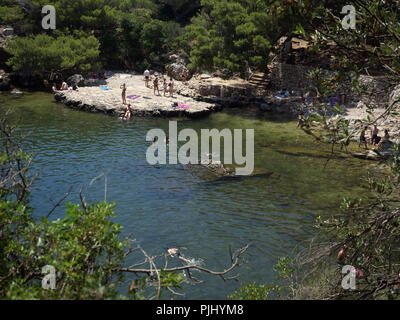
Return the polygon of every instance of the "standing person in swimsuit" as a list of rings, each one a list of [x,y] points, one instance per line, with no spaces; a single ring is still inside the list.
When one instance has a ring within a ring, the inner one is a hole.
[[[362,143],[365,145],[365,149],[368,149],[367,144],[367,140],[365,135],[367,130],[368,130],[368,129],[367,125],[362,131],[360,135],[359,146],[360,147]]]
[[[150,76],[150,72],[147,68],[144,72],[145,82],[145,86],[148,87],[150,86],[147,84],[149,84]]]
[[[165,98],[168,88],[168,84],[166,79],[165,78],[164,76],[163,79],[163,84],[164,96]]]
[[[122,101],[125,106],[126,102],[126,85],[125,83],[120,87],[122,90]]]
[[[172,77],[170,77],[169,90],[170,96],[174,97],[173,96],[174,82]]]
[[[378,135],[379,131],[375,123],[373,130],[371,130],[371,144],[373,145],[377,145],[379,143],[380,139],[380,137]]]
[[[156,94],[156,90],[158,91],[158,95],[160,95],[159,88],[159,82],[158,77],[155,77],[154,81],[153,82],[154,91],[154,95]]]
[[[385,134],[383,138],[382,138],[377,146],[377,149],[380,150],[385,142],[391,141],[390,140],[389,141],[390,137],[389,133],[387,129],[384,130]]]
[[[182,77],[182,82],[185,83],[186,82],[186,78],[185,69],[183,69],[182,72],[181,79]]]

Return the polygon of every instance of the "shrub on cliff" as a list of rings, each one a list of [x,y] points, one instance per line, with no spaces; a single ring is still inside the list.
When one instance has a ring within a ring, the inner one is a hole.
[[[216,0],[202,0],[202,11],[192,19],[191,24],[186,27],[185,33],[181,40],[190,55],[191,68],[199,71],[203,70],[212,71],[216,69],[227,69],[232,72],[248,72],[248,67],[265,71],[269,60],[269,54],[275,41],[288,32],[296,23],[297,17],[282,9],[287,3],[280,1],[258,1],[246,0],[238,1]]]
[[[0,10],[0,25],[3,24],[12,24],[16,22],[18,22],[24,18],[24,14],[22,8],[16,5],[16,2],[11,0],[3,0],[1,1]]]
[[[39,71],[37,72],[50,71],[79,70],[83,71],[91,69],[96,65],[96,60],[99,55],[99,42],[95,37],[84,35],[74,37],[65,35],[54,37],[44,34],[40,34],[36,36],[21,37],[8,41],[6,51],[12,56],[6,63],[16,71]]]

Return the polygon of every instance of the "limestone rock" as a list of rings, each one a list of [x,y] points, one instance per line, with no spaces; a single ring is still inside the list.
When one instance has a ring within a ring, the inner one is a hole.
[[[69,107],[91,112],[98,112],[105,113],[109,115],[119,116],[124,112],[126,107],[122,104],[121,97],[121,86],[124,82],[127,87],[127,101],[131,106],[132,116],[184,117],[192,118],[206,116],[212,112],[221,110],[221,106],[215,103],[196,100],[191,97],[185,97],[181,95],[176,91],[173,97],[154,94],[153,90],[143,85],[143,75],[125,77],[124,74],[116,74],[105,81],[107,88],[100,86],[94,86],[80,87],[78,91],[70,90],[60,91],[56,92],[54,96],[55,100],[61,102]]]
[[[186,79],[190,78],[190,74],[186,65],[177,63],[174,63],[166,65],[166,69],[168,76],[172,77],[176,80],[181,81],[182,79],[182,72],[185,71]]]
[[[66,81],[69,86],[83,86],[84,84],[84,80],[85,80],[83,76],[79,74],[75,74],[71,76],[70,76]]]
[[[199,94],[202,96],[221,96],[221,86],[217,85],[207,84],[209,85],[200,85],[198,89]]]
[[[7,39],[11,38],[11,39],[15,37],[14,30],[12,27],[8,26],[0,26],[0,48],[4,48],[6,43]]]
[[[14,35],[14,29],[11,27],[5,27],[0,30],[1,34],[5,37],[10,37]]]
[[[4,70],[0,70],[0,91],[6,91],[10,89],[10,80],[9,76]]]
[[[391,141],[387,141],[382,144],[382,145],[378,151],[377,149],[369,150],[364,153],[353,153],[353,156],[357,158],[369,160],[383,160],[388,159],[392,156],[393,156],[395,151],[392,149],[395,143]]]
[[[206,80],[211,78],[213,76],[206,74],[201,74],[199,77],[200,80]]]
[[[304,112],[304,105],[300,97],[294,96],[289,97],[284,99],[280,99],[273,96],[265,96],[263,103],[259,104],[260,111],[267,112],[271,112],[292,115],[297,115]]]
[[[360,109],[366,108],[366,105],[363,101],[359,101],[357,104],[357,108]]]
[[[390,105],[397,100],[400,100],[400,84],[396,86],[390,94],[389,99],[389,103]],[[397,103],[397,105],[400,105],[400,103]]]
[[[169,55],[169,59],[170,63],[166,65],[166,69],[168,76],[172,77],[176,80],[182,81],[182,72],[185,71],[186,79],[187,80],[189,80],[192,76],[187,66],[187,61],[183,57],[176,54]]]

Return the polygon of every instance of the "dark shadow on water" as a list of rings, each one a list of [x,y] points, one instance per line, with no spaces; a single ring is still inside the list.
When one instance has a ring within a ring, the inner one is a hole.
[[[324,154],[317,154],[302,152],[292,152],[276,149],[272,148],[275,152],[295,157],[309,157],[319,159],[347,159],[347,157],[345,156],[341,156],[337,154],[334,154],[333,156],[330,154],[322,155]]]
[[[247,107],[234,107],[224,108],[222,112],[226,113],[230,115],[237,115],[248,119],[252,119],[262,121],[271,121],[279,123],[287,123],[292,122],[296,120],[296,116],[288,114],[277,114],[260,111],[259,107],[255,106],[249,106]]]

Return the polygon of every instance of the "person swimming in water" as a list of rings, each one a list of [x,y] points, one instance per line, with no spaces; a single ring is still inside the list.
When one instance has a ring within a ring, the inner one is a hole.
[[[190,260],[181,255],[181,254],[178,248],[172,248],[166,247],[168,255],[172,257],[174,257],[176,256],[181,260],[188,264],[192,264],[194,263]]]
[[[129,120],[131,118],[132,114],[132,109],[131,111],[130,105],[127,105],[125,114],[119,118],[122,120]]]

